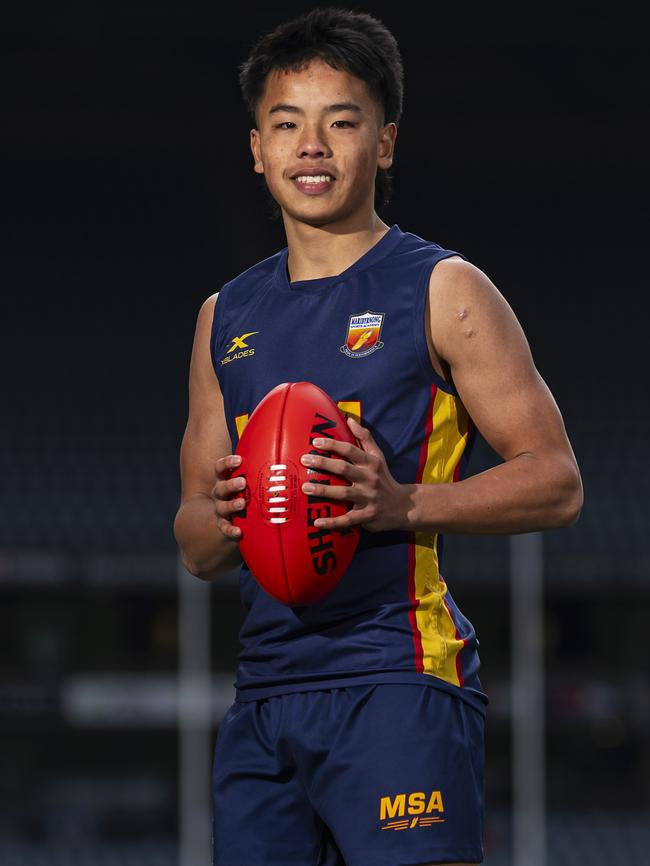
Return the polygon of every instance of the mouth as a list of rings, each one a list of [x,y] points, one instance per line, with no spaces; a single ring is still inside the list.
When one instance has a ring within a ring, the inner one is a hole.
[[[332,175],[326,174],[320,175],[297,175],[291,179],[294,186],[301,192],[307,195],[317,195],[329,191],[337,180]]]

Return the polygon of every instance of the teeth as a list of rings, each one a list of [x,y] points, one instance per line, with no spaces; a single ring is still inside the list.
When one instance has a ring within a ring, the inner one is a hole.
[[[313,183],[328,182],[333,180],[332,176],[326,175],[322,175],[320,176],[297,176],[296,180],[302,183]]]

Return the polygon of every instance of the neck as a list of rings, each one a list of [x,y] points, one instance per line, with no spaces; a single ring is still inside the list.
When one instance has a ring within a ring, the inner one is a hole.
[[[287,265],[289,282],[323,278],[340,274],[361,257],[382,238],[390,228],[375,214],[368,225],[343,227],[339,224],[327,226],[312,226],[305,223],[293,223],[289,226],[285,225],[288,251]]]

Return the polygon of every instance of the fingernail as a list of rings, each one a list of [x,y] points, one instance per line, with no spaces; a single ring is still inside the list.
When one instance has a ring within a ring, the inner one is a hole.
[[[305,483],[303,486],[303,491],[306,492],[313,492],[314,490],[314,485],[310,483]]]
[[[313,444],[316,446],[320,446],[324,445],[325,441],[323,438],[317,438],[313,439]]]
[[[233,464],[237,464],[241,463],[241,456],[237,455],[235,455],[234,457],[233,455],[232,462]]]

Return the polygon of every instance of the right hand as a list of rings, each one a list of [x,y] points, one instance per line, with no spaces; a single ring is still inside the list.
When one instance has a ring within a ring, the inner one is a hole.
[[[216,482],[211,492],[215,505],[218,526],[223,535],[232,540],[241,541],[241,530],[233,525],[231,521],[231,515],[241,510],[246,503],[242,495],[232,499],[228,498],[234,493],[242,493],[245,486],[245,479],[240,476],[230,479],[231,471],[241,466],[240,457],[231,454],[217,460],[215,464],[215,470]]]

